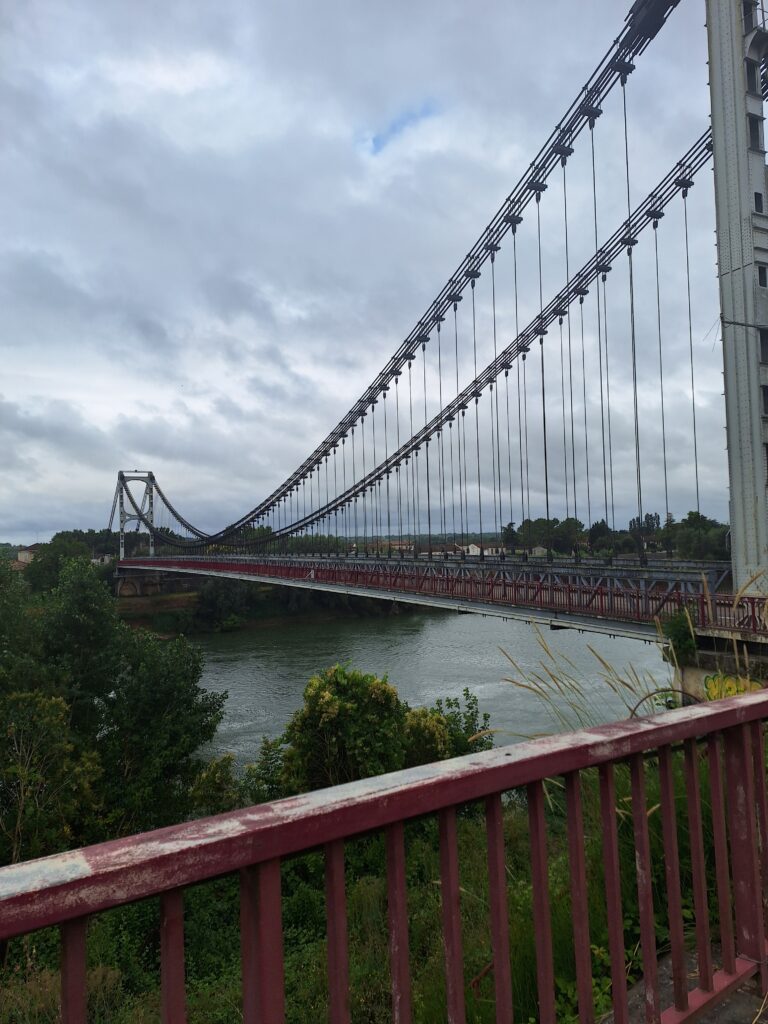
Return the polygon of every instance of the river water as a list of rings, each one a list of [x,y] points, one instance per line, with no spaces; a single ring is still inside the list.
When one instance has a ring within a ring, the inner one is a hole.
[[[604,678],[608,674],[632,704],[630,689],[621,686],[593,652],[597,652],[642,697],[642,690],[669,685],[671,674],[655,644],[565,630],[539,632],[528,624],[472,614],[419,613],[381,618],[338,618],[327,621],[287,620],[234,632],[205,636],[199,641],[205,657],[202,685],[214,691],[228,690],[229,698],[212,752],[232,752],[241,764],[255,758],[262,735],[277,736],[300,704],[307,680],[316,671],[340,661],[371,674],[386,675],[411,706],[429,705],[439,698],[458,697],[466,686],[478,696],[481,712],[489,712],[497,745],[565,728],[550,702],[506,680],[513,678],[528,683],[547,677],[545,665],[559,678],[572,678],[583,693],[573,699],[591,723],[627,717],[627,708]],[[575,712],[567,706],[568,693],[559,695],[550,681],[549,688],[558,709],[572,727],[579,725]],[[506,651],[520,667],[516,670],[502,652]],[[632,674],[642,678],[640,687]]]

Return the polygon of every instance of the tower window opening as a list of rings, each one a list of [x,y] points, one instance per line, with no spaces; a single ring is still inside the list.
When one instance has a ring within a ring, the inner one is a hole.
[[[760,343],[760,360],[761,364],[768,365],[768,329],[760,329],[759,333]]]
[[[768,266],[760,264],[762,265],[758,265],[758,282],[760,286],[764,288],[768,288]]]
[[[768,416],[768,385],[761,385],[762,401],[762,410],[764,416]]]
[[[760,192],[755,192],[754,197],[754,205],[756,213],[764,213],[763,194]]]
[[[748,115],[749,135],[749,145],[751,149],[760,151],[762,150],[761,129],[761,119],[754,115]]]
[[[746,66],[747,88],[750,93],[756,95],[760,95],[759,80],[759,75],[758,64],[750,60],[745,61]]]

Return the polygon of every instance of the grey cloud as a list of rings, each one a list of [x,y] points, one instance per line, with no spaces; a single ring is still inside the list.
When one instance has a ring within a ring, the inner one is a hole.
[[[271,491],[325,435],[411,329],[530,160],[620,26],[624,12],[606,0],[579,8],[559,0],[548,7],[550,24],[568,27],[541,47],[541,11],[494,1],[481,15],[461,2],[348,6],[340,1],[263,5],[227,0],[215,6],[172,0],[164,4],[38,0],[4,12],[0,112],[3,122],[0,264],[0,344],[7,380],[7,449],[40,476],[34,495],[15,488],[13,525],[4,514],[3,530],[60,528],[66,509],[59,504],[45,527],[46,452],[82,465],[88,502],[70,506],[74,526],[98,522],[120,464],[148,463],[189,518],[219,527]],[[681,4],[628,83],[633,202],[645,194],[707,123],[705,40],[696,11]],[[707,506],[724,511],[718,354],[699,344],[716,314],[711,192],[706,171],[691,195],[694,307],[702,428],[718,441],[701,458]],[[687,481],[686,318],[679,211],[661,224],[666,351],[669,361],[669,435],[676,476]],[[618,94],[597,125],[600,236],[612,232],[624,216]],[[631,446],[633,426],[628,405],[628,310],[620,295],[627,268],[616,265],[608,283],[616,443]],[[587,257],[593,244],[588,137],[583,137],[568,167],[571,270]],[[647,244],[638,247],[637,333],[645,408],[656,418],[655,315]],[[542,203],[544,297],[564,284],[561,186],[555,176]],[[519,234],[519,315],[524,325],[538,310],[535,216],[528,216]],[[506,243],[496,262],[498,343],[510,341],[516,324],[510,246]],[[477,285],[478,365],[492,357],[489,271]],[[652,417],[641,431],[650,502],[659,498],[658,422]],[[624,519],[632,512],[633,465],[624,453],[616,465]],[[459,309],[462,385],[472,364],[469,302]],[[592,296],[585,305],[588,383],[596,381],[595,310]],[[452,323],[444,324],[444,397],[453,397]],[[551,331],[546,350],[557,425],[558,337]],[[399,122],[405,126],[374,154],[371,140]],[[403,120],[427,102],[432,115],[406,127]],[[539,415],[531,360],[531,422]],[[600,430],[593,391],[589,430]],[[427,374],[437,381],[432,339]],[[540,439],[532,441],[531,459],[540,458]],[[562,484],[553,483],[553,495],[563,505]],[[578,310],[571,326],[578,346]]]

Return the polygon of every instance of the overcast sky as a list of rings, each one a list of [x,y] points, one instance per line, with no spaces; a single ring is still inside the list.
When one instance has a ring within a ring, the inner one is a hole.
[[[31,0],[0,6],[0,123],[0,540],[31,543],[64,528],[106,526],[117,469],[152,468],[169,497],[190,520],[211,531],[238,517],[278,485],[332,428],[410,330],[504,199],[621,28],[626,6],[613,0],[463,3],[455,1],[374,4],[176,0],[148,1]],[[685,0],[641,60],[627,87],[633,204],[642,199],[707,126],[706,41],[703,3]],[[727,482],[716,284],[711,170],[703,170],[689,198],[702,511],[727,516]],[[660,227],[671,508],[678,517],[694,506],[682,205],[677,203]],[[663,513],[655,298],[650,231],[637,249],[637,303],[644,506]],[[634,486],[625,262],[608,282],[618,526],[633,513]],[[620,91],[616,89],[597,127],[600,238],[610,236],[624,214]],[[593,230],[587,133],[568,167],[572,270],[589,256]],[[542,202],[544,300],[564,284],[561,181],[556,176]],[[520,325],[534,315],[539,301],[533,217],[520,233]],[[506,345],[513,337],[514,315],[510,246],[504,246],[497,263],[499,340]],[[596,385],[593,297],[585,302],[590,431],[599,440],[599,389]],[[491,354],[488,274],[478,284],[481,366]],[[564,515],[562,482],[553,481],[553,514]],[[556,404],[551,414],[555,465],[558,422]],[[532,513],[542,490],[532,475]]]

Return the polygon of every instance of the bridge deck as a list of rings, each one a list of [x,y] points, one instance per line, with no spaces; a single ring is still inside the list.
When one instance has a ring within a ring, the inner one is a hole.
[[[210,556],[206,557],[127,559],[119,562],[118,571],[170,572],[256,581],[308,589],[322,590],[534,622],[554,628],[572,628],[651,641],[659,636],[659,621],[685,607],[698,634],[753,640],[768,637],[764,602],[754,597],[738,597],[718,593],[714,585],[723,573],[722,565],[709,563],[706,575],[699,567],[588,565],[577,563],[555,566],[547,563],[435,561],[413,560]]]

